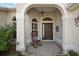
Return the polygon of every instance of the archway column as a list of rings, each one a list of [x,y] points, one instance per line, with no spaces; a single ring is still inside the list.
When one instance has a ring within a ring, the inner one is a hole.
[[[63,36],[62,45],[63,51],[64,53],[66,49],[65,48],[65,39],[66,41],[65,34],[65,21],[67,16],[65,15],[63,15],[62,18],[62,36],[63,34],[62,38]]]
[[[22,13],[17,12],[16,16],[17,24],[17,35],[16,46],[16,50],[19,51],[25,51],[25,47],[24,36],[24,14]]]
[[[25,27],[24,31],[25,41],[25,45],[29,45],[31,41],[31,29],[30,25],[31,25],[29,18],[29,16],[26,12],[24,19],[24,29]]]
[[[70,41],[72,37],[71,36],[71,32],[72,32],[70,23],[71,21],[70,20],[72,15],[67,13],[66,11],[66,13],[62,18],[63,22],[62,20],[63,24],[63,30],[62,28],[63,32],[63,37],[62,44],[63,52],[66,53],[67,53],[67,51],[71,49],[72,47],[73,49],[73,45],[71,45],[71,41]]]

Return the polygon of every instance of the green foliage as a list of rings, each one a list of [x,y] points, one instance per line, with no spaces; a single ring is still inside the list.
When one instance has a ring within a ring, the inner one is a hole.
[[[79,54],[72,50],[71,50],[68,52],[70,56],[79,56]]]
[[[13,33],[15,30],[14,26],[6,25],[5,26],[1,27],[3,26],[0,26],[0,51],[8,51],[10,47],[10,43],[12,39]]]

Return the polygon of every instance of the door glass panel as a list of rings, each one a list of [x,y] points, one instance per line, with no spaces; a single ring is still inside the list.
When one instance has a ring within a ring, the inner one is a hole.
[[[46,40],[52,40],[53,38],[53,28],[52,30],[53,26],[52,25],[54,24],[51,23],[45,23],[41,26],[43,26],[43,39]]]

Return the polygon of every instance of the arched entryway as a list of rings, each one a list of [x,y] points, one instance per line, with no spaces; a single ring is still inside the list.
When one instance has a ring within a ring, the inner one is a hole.
[[[27,27],[27,26],[30,28],[26,29],[30,32],[28,32],[29,34],[32,33],[32,19],[35,19],[33,18],[37,19],[38,23],[38,27],[37,31],[38,33],[37,34],[41,41],[42,40],[53,40],[54,41],[61,46],[63,46],[63,36],[64,38],[63,33],[63,20],[62,20],[64,15],[64,11],[63,11],[62,7],[58,6],[60,5],[52,4],[32,4],[34,5],[30,5],[30,6],[26,8],[25,13],[26,13],[25,16],[26,19],[24,20],[30,24],[24,27],[28,28]],[[31,41],[31,35],[28,35],[29,41]],[[26,16],[27,14],[27,18]]]
[[[17,39],[19,42],[20,43],[17,48],[19,47],[24,50],[26,45],[25,43],[27,43],[31,41],[31,37],[32,27],[32,21],[34,18],[37,19],[38,23],[38,30],[37,28],[38,32],[38,35],[42,41],[42,20],[47,17],[51,18],[53,20],[52,24],[53,22],[53,40],[57,42],[60,46],[64,47],[63,43],[65,38],[64,34],[63,36],[64,30],[64,23],[63,21],[65,18],[64,19],[65,15],[65,11],[62,5],[58,4],[28,4],[24,5],[24,6],[23,10],[19,10],[22,11],[21,14],[19,13],[18,11],[17,18],[17,19],[21,19],[17,21],[19,21],[17,25],[18,28],[21,28],[19,29],[18,30],[18,35],[17,33],[18,38]],[[19,33],[19,31],[23,31],[21,32],[20,33],[24,33],[22,34],[24,35],[20,34]],[[19,14],[20,14],[20,16],[18,16]],[[21,38],[22,35],[23,38]],[[49,12],[52,11],[54,12]],[[19,27],[21,26],[22,28]],[[61,36],[60,34],[61,32]],[[20,22],[21,21],[23,22]]]
[[[41,40],[46,40],[44,39],[48,40],[52,40],[56,42],[61,46],[63,46],[63,36],[64,38],[63,33],[63,20],[61,19],[65,18],[62,16],[64,16],[64,12],[62,7],[60,5],[54,4],[33,4],[29,6],[28,6],[25,11],[26,15],[25,13],[25,19],[26,17],[25,21],[29,23],[29,27],[28,31],[29,29],[29,34],[32,32],[32,24],[31,20],[34,18],[36,18],[38,21],[38,30],[37,28],[38,34],[38,38],[39,36]],[[31,40],[31,36],[32,35],[28,35],[29,39],[30,42]],[[44,27],[48,29],[45,29],[44,30],[43,26],[46,26]],[[26,26],[27,28],[28,26],[28,25]],[[46,18],[46,22],[45,20]],[[45,34],[45,38],[44,36]]]

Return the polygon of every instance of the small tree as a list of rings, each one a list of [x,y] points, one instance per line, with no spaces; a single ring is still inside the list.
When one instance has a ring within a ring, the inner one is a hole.
[[[14,26],[7,25],[2,27],[1,25],[0,30],[0,51],[8,51],[10,47],[10,43],[12,39],[13,34],[15,30]]]

